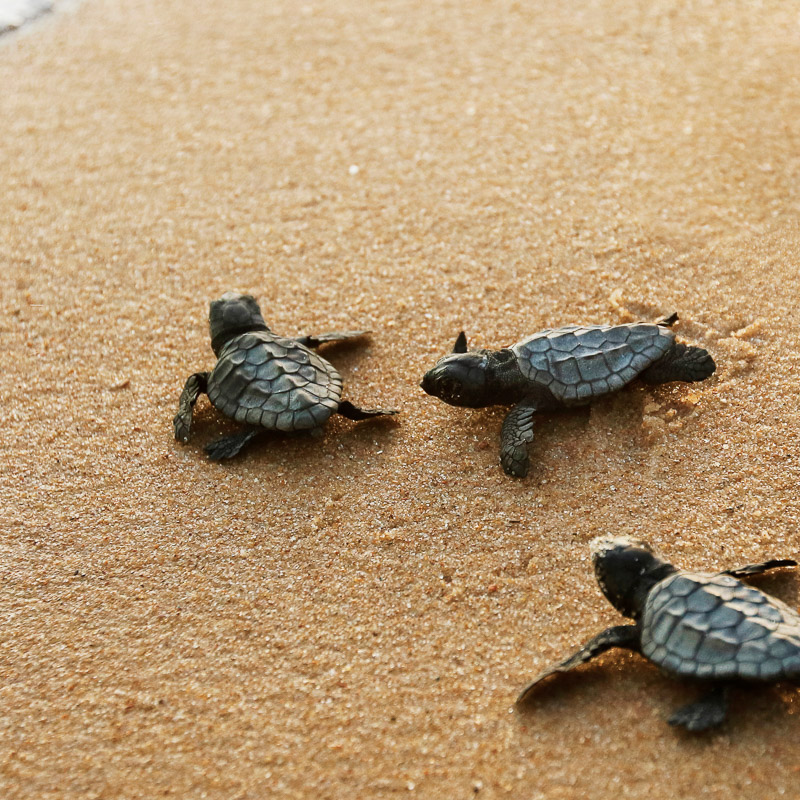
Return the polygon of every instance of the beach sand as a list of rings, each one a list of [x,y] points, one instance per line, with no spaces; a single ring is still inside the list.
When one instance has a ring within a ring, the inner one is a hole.
[[[0,308],[2,515],[0,526],[0,789],[4,798],[686,798],[800,797],[800,700],[786,685],[735,692],[729,724],[709,736],[685,736],[665,724],[672,711],[698,694],[635,656],[611,653],[548,690],[522,714],[512,707],[518,690],[541,669],[619,618],[593,581],[587,542],[600,533],[634,534],[655,543],[680,566],[713,570],[768,558],[799,556],[800,245],[800,37],[792,4],[610,0],[575,3],[388,0],[87,2],[0,48]],[[677,310],[681,339],[710,349],[719,371],[703,384],[631,388],[580,412],[541,415],[527,480],[509,480],[497,464],[503,409],[456,410],[422,394],[418,380],[464,328],[474,346],[502,346],[546,326],[659,319]],[[201,446],[234,427],[200,400],[194,441],[183,447],[172,440],[171,422],[185,377],[214,365],[207,329],[208,302],[230,288],[256,294],[272,329],[284,334],[368,327],[369,343],[328,350],[354,403],[401,408],[397,421],[331,421],[322,439],[271,438],[230,464],[209,463]],[[796,606],[798,579],[787,573],[759,584]]]

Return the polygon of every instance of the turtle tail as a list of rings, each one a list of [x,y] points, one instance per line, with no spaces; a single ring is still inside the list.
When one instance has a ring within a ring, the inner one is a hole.
[[[695,382],[704,380],[715,372],[716,365],[711,355],[704,348],[676,343],[669,352],[647,369],[641,373],[642,380],[649,384],[660,384],[674,381]]]

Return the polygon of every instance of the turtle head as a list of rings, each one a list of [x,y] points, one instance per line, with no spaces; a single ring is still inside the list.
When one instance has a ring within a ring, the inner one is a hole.
[[[496,351],[482,349],[478,350],[468,350],[466,336],[462,331],[456,340],[452,353],[440,359],[433,368],[426,373],[420,387],[427,393],[455,406],[478,408],[500,403],[516,403],[524,393],[524,380],[519,370],[516,356],[509,348]]]
[[[450,405],[475,408],[483,407],[491,402],[487,394],[487,377],[488,360],[485,354],[475,352],[463,354],[452,354],[439,360],[435,366],[425,374],[420,385],[427,394],[437,397]]]
[[[636,619],[640,616],[647,594],[653,585],[676,569],[664,561],[656,550],[646,542],[628,537],[598,537],[591,542],[591,554],[597,580],[605,596],[617,610],[625,616]]]
[[[261,314],[260,309],[256,301],[252,296],[227,291],[221,298],[210,303],[209,322],[212,348],[218,357],[224,345],[233,337],[245,332],[257,330],[269,330]]]
[[[437,397],[450,405],[476,408],[488,405],[491,401],[487,395],[489,372],[489,355],[483,351],[467,351],[466,335],[462,331],[457,339],[452,353],[442,358],[424,376],[420,385],[427,394]]]

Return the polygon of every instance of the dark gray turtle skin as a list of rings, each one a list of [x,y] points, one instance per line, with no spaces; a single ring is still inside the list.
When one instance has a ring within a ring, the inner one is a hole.
[[[598,582],[607,599],[625,616],[633,619],[636,624],[611,627],[594,637],[571,656],[540,674],[520,693],[518,704],[526,702],[547,677],[571,670],[613,647],[636,651],[673,677],[699,681],[707,685],[706,695],[675,712],[668,722],[696,732],[720,725],[727,715],[727,687],[736,682],[773,682],[800,679],[800,615],[783,602],[739,580],[774,568],[796,566],[798,562],[788,559],[774,560],[717,573],[708,573],[679,570],[666,561],[648,543],[624,537],[595,539],[592,543],[592,558]]]
[[[264,321],[257,303],[252,296],[230,292],[210,304],[209,322],[213,349],[219,360],[211,373],[195,373],[187,379],[173,423],[175,439],[186,444],[191,434],[193,408],[200,394],[206,392],[212,404],[225,415],[249,427],[243,432],[220,439],[205,448],[213,461],[235,456],[263,430],[293,431],[311,431],[321,428],[334,413],[356,420],[395,414],[393,410],[359,408],[342,399],[342,378],[334,366],[311,349],[324,343],[344,340],[365,335],[366,331],[347,331],[293,338],[281,337],[271,332]]]
[[[504,422],[501,435],[501,463],[505,472],[513,477],[525,477],[529,468],[528,444],[533,440],[534,414],[540,410],[583,405],[622,388],[638,377],[650,385],[678,381],[694,382],[708,378],[717,367],[706,349],[678,343],[669,327],[678,319],[675,314],[658,323],[582,326],[571,325],[539,332],[507,348],[495,351],[485,349],[468,351],[464,332],[459,335],[452,353],[442,358],[424,376],[421,385],[424,391],[451,405],[476,408],[497,404],[514,405]]]

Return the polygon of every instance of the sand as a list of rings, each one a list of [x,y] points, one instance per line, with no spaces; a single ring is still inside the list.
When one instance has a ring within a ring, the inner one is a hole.
[[[312,2],[90,0],[0,48],[0,285],[2,522],[0,526],[0,792],[4,798],[698,798],[800,797],[800,700],[791,686],[737,692],[726,727],[702,738],[679,734],[664,723],[672,710],[697,694],[633,655],[607,654],[518,714],[512,700],[531,676],[619,617],[598,592],[587,556],[590,538],[609,531],[646,537],[681,566],[713,569],[798,553],[800,252],[800,38],[793,4],[609,0],[575,3],[316,0]],[[530,477],[513,482],[497,466],[501,410],[453,409],[422,394],[418,379],[464,328],[475,346],[502,346],[542,327],[658,318],[677,310],[681,339],[708,347],[720,368],[705,384],[633,388],[580,412],[544,415],[538,425]],[[185,376],[213,365],[206,324],[207,302],[230,288],[257,294],[270,325],[283,334],[370,327],[368,344],[329,351],[354,402],[400,408],[396,423],[332,421],[321,439],[273,438],[226,466],[207,462],[201,446],[232,427],[201,399],[194,442],[182,447],[171,439],[171,421]],[[761,584],[796,605],[796,577],[785,575]]]

